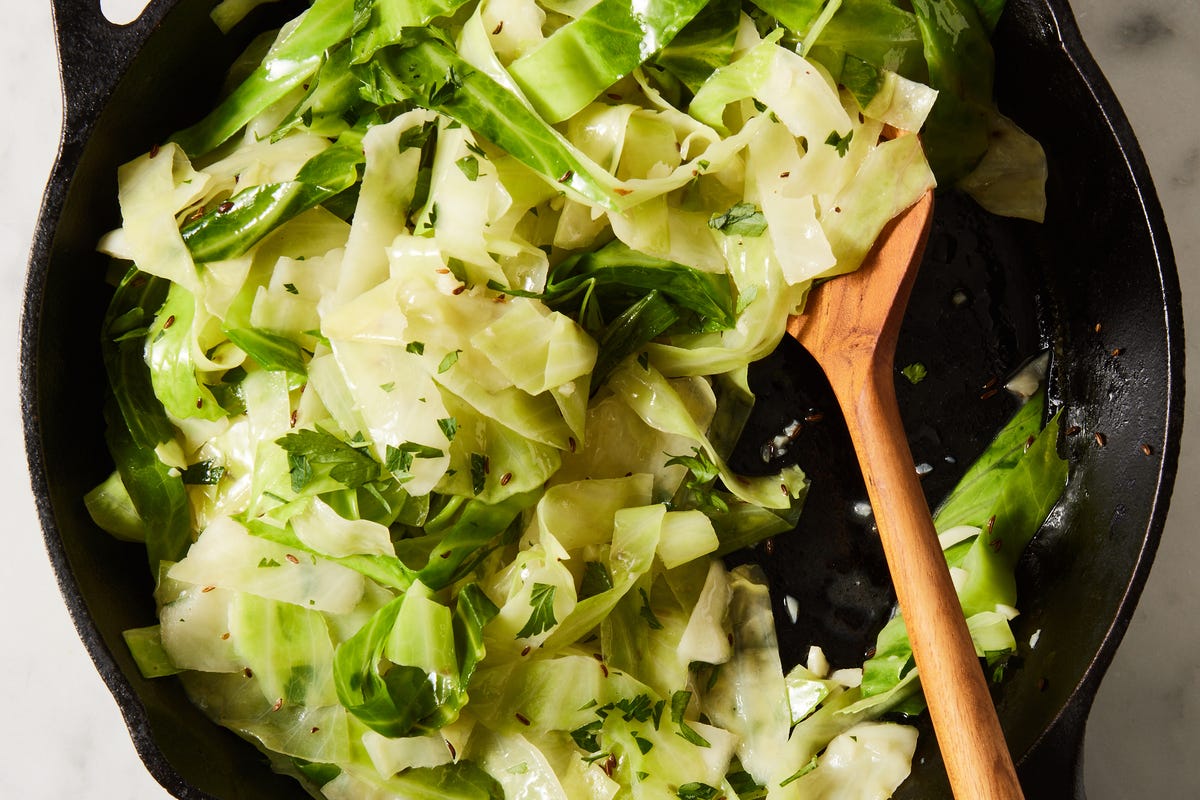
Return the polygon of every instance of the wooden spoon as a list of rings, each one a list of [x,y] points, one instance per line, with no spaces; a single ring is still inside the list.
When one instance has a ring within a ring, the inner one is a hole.
[[[792,317],[787,329],[823,367],[843,412],[857,453],[924,692],[954,795],[959,800],[1011,800],[1024,797],[926,504],[902,424],[895,395],[893,364],[897,337],[931,223],[932,190],[887,226],[859,270],[818,285],[810,294],[804,314]]]

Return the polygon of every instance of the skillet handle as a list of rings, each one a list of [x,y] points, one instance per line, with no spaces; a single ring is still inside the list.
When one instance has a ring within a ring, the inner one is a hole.
[[[100,0],[52,0],[53,18],[57,42],[64,103],[64,130],[71,139],[85,137],[111,93],[145,40],[176,0],[153,0],[137,19],[125,25],[115,25],[105,17],[100,7]]]

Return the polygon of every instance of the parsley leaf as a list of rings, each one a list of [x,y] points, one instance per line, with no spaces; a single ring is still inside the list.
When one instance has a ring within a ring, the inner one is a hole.
[[[928,374],[927,368],[920,362],[914,362],[902,368],[900,372],[908,381],[914,385],[918,384],[926,378]]]
[[[406,442],[397,447],[387,444],[385,462],[385,468],[392,473],[404,473],[410,471],[414,458],[437,458],[445,455],[442,450],[428,446],[410,442]]]
[[[759,208],[753,203],[742,202],[736,204],[724,213],[711,215],[708,226],[730,236],[746,236],[755,237],[760,236],[766,231],[767,225],[765,217]]]
[[[275,442],[287,452],[293,491],[299,492],[313,477],[312,464],[327,464],[332,465],[329,475],[335,480],[353,489],[380,477],[380,464],[361,446],[357,447],[318,427],[316,430],[302,430],[288,433]]]
[[[654,712],[654,706],[649,695],[645,694],[639,694],[632,698],[623,698],[616,703],[614,708],[622,712],[622,720],[628,722],[635,720],[641,723],[647,722]]]
[[[613,588],[613,583],[610,571],[604,563],[597,561],[586,561],[580,585],[579,600],[594,596]]]
[[[1003,650],[999,651],[985,651],[986,665],[992,670],[991,674],[991,678],[994,683],[1000,683],[1003,679],[1012,655],[1010,651]]]
[[[767,796],[766,787],[760,785],[747,773],[743,769],[726,774],[726,779],[730,786],[741,800],[761,800]]]
[[[707,483],[715,480],[719,475],[719,471],[711,458],[706,451],[696,446],[693,450],[694,456],[673,456],[666,462],[666,466],[680,465],[686,467],[691,473],[692,479],[701,483]]]
[[[181,481],[187,485],[214,485],[219,482],[225,471],[225,467],[215,465],[209,460],[190,465],[182,472]]]
[[[684,720],[684,715],[689,704],[692,694],[690,690],[680,690],[673,693],[671,697],[671,720],[678,724]]]
[[[418,148],[423,147],[436,127],[434,123],[425,123],[424,125],[407,129],[401,133],[398,139],[398,148],[400,152],[413,148]]]
[[[583,750],[588,753],[593,753],[600,750],[600,745],[597,737],[601,730],[603,724],[603,720],[597,719],[582,726],[570,732],[570,735],[574,742]]]
[[[294,295],[298,295],[299,291],[294,283],[285,283],[284,288],[287,292]]]
[[[825,144],[832,146],[837,150],[839,157],[845,157],[848,151],[853,135],[854,131],[850,130],[845,136],[840,136],[835,129],[829,135],[825,141]]]
[[[462,86],[462,80],[453,66],[449,66],[444,80],[440,85],[435,82],[429,84],[428,107],[435,107],[447,104]]]
[[[677,791],[677,797],[681,800],[714,800],[718,795],[719,789],[704,783],[698,782],[693,782],[681,785]]]
[[[307,458],[303,455],[288,453],[287,458],[291,482],[292,491],[299,494],[313,478],[313,470]]]
[[[705,450],[699,447],[694,447],[692,456],[672,456],[664,466],[682,465],[690,471],[689,477],[685,480],[685,484],[695,495],[698,508],[725,512],[729,510],[728,503],[712,488],[720,473],[714,462]]]
[[[533,610],[528,620],[523,627],[517,634],[517,638],[524,638],[536,635],[550,629],[557,623],[554,613],[553,605],[556,586],[534,582],[530,602]]]
[[[711,747],[710,743],[687,724],[684,717],[692,695],[692,691],[681,690],[673,693],[671,699],[671,720],[679,726],[678,735],[693,745],[701,747]]]
[[[450,417],[446,418],[441,418],[437,420],[438,426],[446,437],[448,441],[453,441],[458,429],[458,424],[455,417]]]
[[[642,605],[639,610],[639,614],[646,622],[649,627],[653,630],[660,630],[664,627],[661,622],[654,613],[650,605],[648,594],[645,589],[639,587],[638,591],[642,599]]]
[[[487,458],[484,454],[476,453],[470,453],[470,470],[473,493],[477,495],[484,491],[486,481],[487,467]]]
[[[739,292],[735,307],[735,314],[739,315],[757,298],[759,290],[759,285],[751,285]]]
[[[406,347],[406,352],[418,355],[423,355],[425,346],[423,342],[415,341],[407,344]]]
[[[418,235],[427,236],[431,236],[436,227],[438,216],[438,204],[434,202],[430,205],[426,220],[425,227]]]
[[[446,354],[438,365],[437,371],[438,375],[447,372],[458,361],[462,351],[460,350],[455,350]]]
[[[478,178],[480,173],[478,159],[474,156],[467,156],[458,159],[455,163],[463,173],[469,181],[475,182]]]

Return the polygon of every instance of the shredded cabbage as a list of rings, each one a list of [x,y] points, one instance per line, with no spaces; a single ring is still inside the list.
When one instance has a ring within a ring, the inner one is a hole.
[[[246,77],[205,117],[118,171],[121,224],[99,246],[128,267],[105,321],[105,358],[115,398],[106,415],[116,471],[85,499],[96,522],[123,540],[145,542],[156,576],[159,625],[126,634],[147,676],[177,675],[200,709],[269,753],[273,764],[325,798],[872,798],[889,796],[910,771],[916,730],[875,719],[920,703],[902,622],[888,624],[866,669],[784,668],[776,642],[770,589],[753,569],[726,570],[720,557],[794,527],[808,484],[798,466],[757,478],[734,474],[727,460],[751,402],[745,368],[773,350],[814,281],[856,269],[886,223],[938,183],[916,132],[925,129],[946,172],[994,212],[1040,217],[1045,156],[1031,139],[989,105],[990,61],[974,69],[938,25],[964,25],[976,50],[994,22],[956,1],[949,21],[880,0],[802,3],[648,0],[635,8],[608,0],[317,0],[258,53]],[[1025,412],[949,501],[938,520],[980,655],[996,666],[1013,651],[1014,550],[990,544],[1028,539],[1058,494],[1052,427],[1019,455],[1005,444],[1037,433],[1038,416]],[[225,0],[212,17],[226,31],[266,0]],[[948,123],[957,117],[973,136],[995,132],[992,149],[957,147]],[[1042,486],[1031,505],[1020,486]]]

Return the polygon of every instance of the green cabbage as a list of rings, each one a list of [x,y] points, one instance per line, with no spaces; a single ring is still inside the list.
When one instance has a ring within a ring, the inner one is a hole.
[[[757,477],[735,474],[729,458],[753,403],[747,366],[772,352],[815,281],[856,269],[886,224],[941,180],[960,184],[998,214],[1040,215],[1045,156],[991,104],[988,36],[1000,4],[920,0],[910,9],[884,0],[814,2],[654,0],[634,6],[604,0],[315,0],[301,16],[250,44],[220,102],[197,122],[117,172],[121,225],[99,243],[121,276],[102,326],[102,351],[113,394],[104,412],[115,471],[84,500],[99,527],[147,547],[160,622],[125,636],[145,676],[177,676],[198,708],[266,752],[273,766],[326,798],[541,798],[884,797],[909,773],[915,731],[878,718],[920,710],[920,694],[902,621],[889,622],[863,671],[781,663],[769,588],[752,569],[726,570],[721,557],[794,528],[809,486],[800,466]],[[1056,500],[1066,475],[1037,402],[1024,409],[945,502],[937,517],[979,654],[997,672],[1013,652],[1014,560]],[[240,24],[260,0],[225,0],[212,13],[223,30]]]

